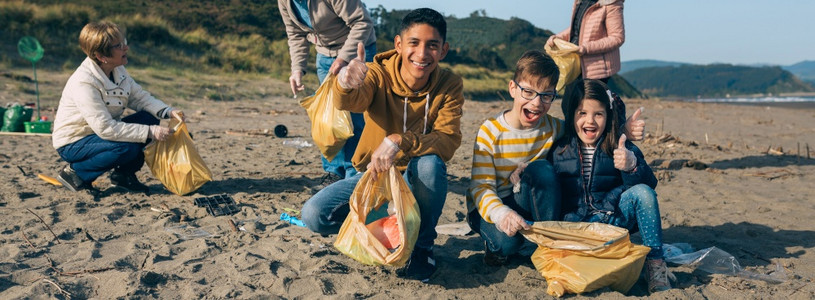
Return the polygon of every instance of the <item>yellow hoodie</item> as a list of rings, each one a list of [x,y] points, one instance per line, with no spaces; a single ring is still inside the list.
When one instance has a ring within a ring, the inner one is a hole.
[[[345,90],[337,84],[332,90],[340,96],[335,106],[340,109],[364,114],[366,124],[352,160],[355,168],[361,172],[365,171],[373,153],[387,135],[396,133],[401,135],[400,151],[394,159],[394,165],[403,172],[411,158],[429,154],[436,154],[445,161],[449,161],[461,143],[462,134],[460,128],[462,109],[464,103],[462,78],[446,69],[437,68],[431,73],[428,83],[421,91],[413,92],[405,83],[400,74],[401,57],[396,50],[390,50],[376,55],[373,62],[367,64],[369,70],[362,86],[353,90]]]

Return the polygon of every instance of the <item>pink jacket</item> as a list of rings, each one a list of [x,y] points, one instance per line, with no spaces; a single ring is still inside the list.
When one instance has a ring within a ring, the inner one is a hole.
[[[583,18],[579,38],[579,52],[582,62],[582,78],[597,79],[607,78],[617,73],[621,66],[619,49],[625,41],[625,33],[623,15],[623,0],[600,0],[587,10]],[[570,40],[571,27],[555,35],[566,41]],[[574,16],[579,0],[575,0],[571,21],[574,20]]]

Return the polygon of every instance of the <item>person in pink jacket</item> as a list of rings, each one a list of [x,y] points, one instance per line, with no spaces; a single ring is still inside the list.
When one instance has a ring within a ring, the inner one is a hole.
[[[570,27],[557,34],[551,36],[547,42],[551,46],[555,39],[563,39],[579,46],[578,53],[581,57],[582,71],[581,77],[585,79],[596,79],[608,84],[608,79],[619,71],[621,66],[620,57],[620,48],[625,40],[625,33],[623,15],[623,0],[575,0]]]

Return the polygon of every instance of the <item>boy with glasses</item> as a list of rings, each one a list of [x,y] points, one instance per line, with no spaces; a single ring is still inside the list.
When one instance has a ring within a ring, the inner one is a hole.
[[[483,122],[478,132],[474,146],[470,187],[467,194],[468,222],[473,230],[480,233],[485,242],[485,263],[492,266],[499,266],[505,264],[508,256],[517,253],[527,241],[517,232],[531,228],[527,221],[554,221],[560,218],[561,195],[558,182],[551,164],[546,158],[554,142],[564,134],[564,121],[547,114],[556,96],[556,88],[559,72],[556,63],[543,51],[531,50],[524,53],[517,63],[514,76],[507,86],[513,99],[513,107]],[[631,119],[635,122],[627,122],[625,129],[634,140],[642,140],[644,121]]]

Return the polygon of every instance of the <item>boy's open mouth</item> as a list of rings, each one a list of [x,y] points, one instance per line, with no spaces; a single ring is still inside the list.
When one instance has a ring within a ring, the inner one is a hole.
[[[522,111],[524,116],[528,121],[532,122],[537,120],[541,115],[541,111],[537,110],[531,110],[523,107]]]

